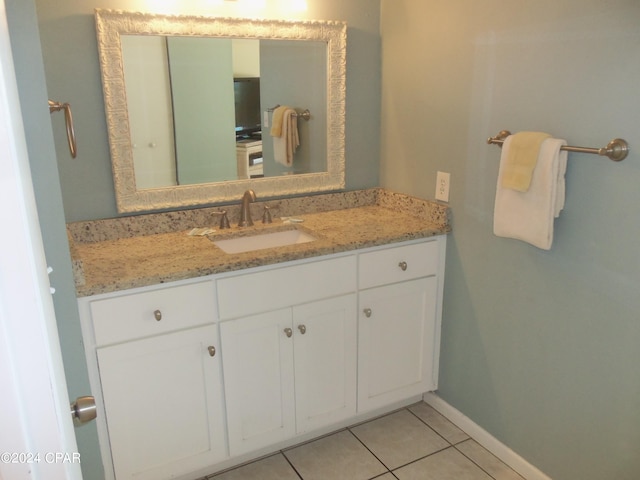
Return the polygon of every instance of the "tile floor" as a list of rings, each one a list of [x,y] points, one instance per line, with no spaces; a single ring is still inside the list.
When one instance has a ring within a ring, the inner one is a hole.
[[[207,480],[400,480],[523,480],[523,478],[491,454],[426,403],[421,402],[411,406],[285,450],[236,468],[201,479]]]

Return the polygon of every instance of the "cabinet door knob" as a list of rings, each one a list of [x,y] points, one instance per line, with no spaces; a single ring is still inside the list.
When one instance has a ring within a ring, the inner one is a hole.
[[[306,332],[306,326],[302,324],[303,325],[299,325],[298,328],[301,334],[305,334]]]
[[[291,337],[293,332],[291,328],[285,328],[284,330],[284,334],[285,333],[287,337]]]
[[[402,261],[397,265],[404,271],[408,270],[407,269],[407,262],[403,261]]]
[[[213,357],[215,356],[216,352],[216,348],[213,346],[208,346],[208,351],[210,356]]]
[[[370,318],[372,314],[372,310],[369,308],[365,308],[363,311],[363,312],[367,318]]]
[[[154,312],[154,316],[157,321],[160,321],[162,318],[162,312],[159,310],[155,310]]]

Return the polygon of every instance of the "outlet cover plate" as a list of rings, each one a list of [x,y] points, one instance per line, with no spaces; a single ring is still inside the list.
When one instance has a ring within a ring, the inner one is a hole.
[[[447,202],[449,201],[450,175],[450,173],[437,171],[436,187],[435,198],[440,201]]]

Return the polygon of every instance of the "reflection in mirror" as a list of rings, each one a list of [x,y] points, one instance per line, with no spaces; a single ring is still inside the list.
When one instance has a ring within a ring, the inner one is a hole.
[[[238,200],[249,184],[266,197],[344,189],[344,105],[346,26],[343,22],[296,22],[168,16],[96,9],[96,21],[116,196],[120,212],[149,210]],[[306,109],[310,110],[309,122],[299,115],[287,125],[295,125],[299,146],[290,163],[280,162],[271,129],[274,117],[274,107],[285,104],[299,113]]]

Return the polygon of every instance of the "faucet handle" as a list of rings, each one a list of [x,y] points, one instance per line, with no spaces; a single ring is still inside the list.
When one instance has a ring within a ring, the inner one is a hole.
[[[272,219],[269,206],[265,204],[263,213],[262,222],[264,224],[268,224],[272,223]]]
[[[228,229],[230,228],[230,224],[228,218],[226,209],[216,213],[219,214],[221,218],[220,219],[219,227],[221,230],[224,229]]]

